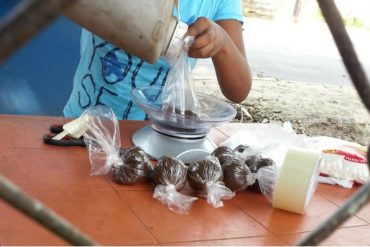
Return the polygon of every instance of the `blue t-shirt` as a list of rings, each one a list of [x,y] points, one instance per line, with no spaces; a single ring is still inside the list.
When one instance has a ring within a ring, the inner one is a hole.
[[[64,109],[64,115],[67,117],[78,117],[86,108],[98,105],[107,105],[111,107],[118,119],[143,120],[147,118],[146,114],[132,101],[131,94],[132,88],[154,85],[164,85],[169,71],[169,64],[161,57],[156,64],[150,64],[137,57],[131,55],[116,47],[83,28],[81,38],[81,57],[73,82],[73,89],[70,97]],[[243,21],[241,6],[241,0],[181,0],[179,8],[181,21],[188,23],[195,20],[199,17],[205,17],[214,21],[226,19],[233,19]]]

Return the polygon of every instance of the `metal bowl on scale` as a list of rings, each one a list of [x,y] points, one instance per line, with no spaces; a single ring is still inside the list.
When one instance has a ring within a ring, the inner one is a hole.
[[[226,102],[204,94],[197,94],[198,99],[201,111],[196,114],[181,114],[173,112],[164,111],[162,103],[162,93],[163,87],[159,86],[149,86],[147,87],[136,88],[132,90],[132,96],[133,100],[149,117],[151,124],[137,131],[133,136],[133,141],[136,146],[139,146],[152,157],[157,159],[165,155],[173,157],[177,157],[186,162],[202,157],[212,152],[217,147],[207,136],[211,128],[230,121],[236,116],[236,109]]]

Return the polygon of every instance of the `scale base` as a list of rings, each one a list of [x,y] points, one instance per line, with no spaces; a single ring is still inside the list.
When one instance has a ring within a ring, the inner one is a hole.
[[[163,156],[175,157],[186,163],[200,159],[212,153],[215,148],[217,147],[215,143],[206,136],[200,138],[192,139],[187,139],[169,136],[160,133],[156,131],[150,126],[147,126],[141,129],[140,129],[134,133],[132,139],[134,144],[140,147],[151,157],[155,159],[159,159]]]

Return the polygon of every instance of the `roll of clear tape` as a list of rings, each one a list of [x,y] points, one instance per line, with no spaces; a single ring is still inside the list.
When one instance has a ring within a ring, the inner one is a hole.
[[[278,175],[273,194],[272,203],[273,207],[300,214],[303,214],[309,203],[316,188],[318,182],[319,172],[320,155],[321,154],[301,149],[288,149],[280,171]]]

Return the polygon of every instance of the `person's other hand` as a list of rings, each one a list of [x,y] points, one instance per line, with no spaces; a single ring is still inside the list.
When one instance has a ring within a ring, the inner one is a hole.
[[[190,25],[187,34],[189,36],[194,36],[195,38],[192,44],[189,49],[188,56],[195,58],[209,58],[215,56],[224,46],[226,38],[226,33],[223,28],[216,23],[203,17],[199,17],[194,23]]]

